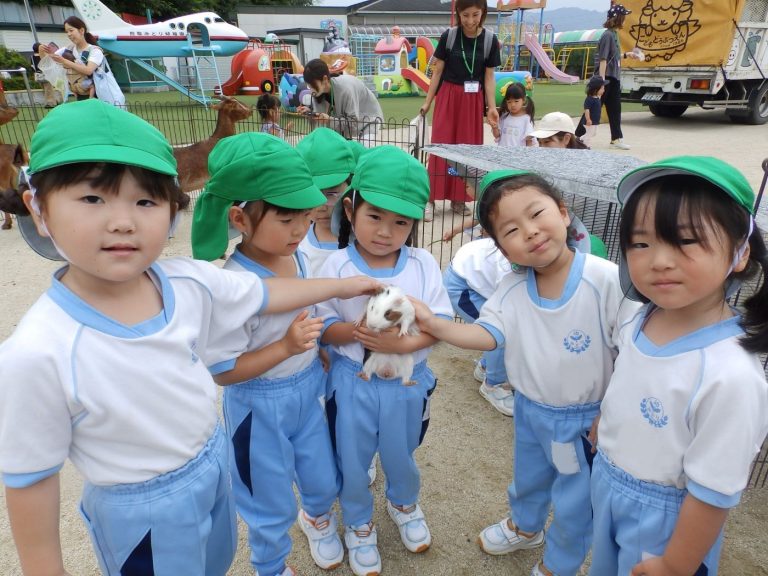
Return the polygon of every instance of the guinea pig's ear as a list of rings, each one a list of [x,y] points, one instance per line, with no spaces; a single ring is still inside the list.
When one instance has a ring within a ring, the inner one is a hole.
[[[388,321],[393,323],[397,323],[402,317],[402,312],[393,309],[389,309],[384,313],[384,318]]]
[[[378,296],[382,294],[383,293],[388,293],[389,291],[389,287],[387,286],[381,286],[374,295],[374,296]]]

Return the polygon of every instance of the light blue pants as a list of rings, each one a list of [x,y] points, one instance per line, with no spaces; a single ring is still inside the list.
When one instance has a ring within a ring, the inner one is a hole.
[[[112,576],[225,576],[235,555],[237,542],[235,509],[230,484],[228,444],[223,430],[218,426],[212,437],[196,457],[181,468],[142,483],[104,486],[85,485],[80,510],[91,537],[102,574]]]
[[[515,397],[515,435],[514,478],[508,489],[508,494],[512,521],[524,532],[537,532],[543,530],[548,516],[550,504],[553,508],[553,519],[545,537],[544,565],[558,576],[576,575],[590,548],[592,529],[592,514],[590,498],[590,474],[592,462],[591,446],[587,438],[591,425],[599,410],[599,403],[564,407],[554,407],[534,402],[518,392]]]
[[[594,534],[592,560],[590,574],[596,576],[607,574],[627,576],[635,565],[649,557],[662,555],[675,528],[682,503],[688,492],[671,486],[664,486],[638,480],[613,464],[599,451],[595,461],[592,482],[592,501],[594,512]],[[717,576],[723,536],[722,532],[694,576]]]
[[[298,511],[292,484],[296,481],[304,510],[312,517],[329,512],[338,494],[339,478],[332,449],[325,412],[326,376],[318,360],[294,376],[278,379],[257,379],[224,388],[224,410],[227,429],[234,451],[232,471],[233,486],[238,512],[248,526],[251,551],[251,562],[261,576],[270,576],[281,573],[291,548],[290,528],[296,520]]]
[[[373,497],[369,488],[368,467],[377,449],[386,478],[385,496],[395,505],[409,506],[419,501],[420,473],[412,453],[421,443],[428,427],[430,398],[436,384],[435,376],[423,361],[415,366],[413,375],[414,385],[403,386],[401,379],[381,379],[374,374],[368,382],[358,377],[362,365],[340,355],[336,355],[330,374],[332,395],[328,411],[334,433],[339,465],[343,480],[340,495],[340,502],[345,525],[357,526],[371,521],[373,514]]]
[[[443,276],[443,281],[455,313],[466,322],[472,324],[479,316],[480,310],[487,300],[468,286],[467,280],[460,276],[449,266]],[[504,361],[504,346],[499,346],[494,350],[483,352],[480,363],[486,369],[486,383],[490,386],[496,386],[508,381]]]

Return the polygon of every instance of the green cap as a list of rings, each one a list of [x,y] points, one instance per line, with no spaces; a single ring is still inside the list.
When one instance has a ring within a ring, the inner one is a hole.
[[[308,167],[315,185],[322,190],[335,187],[347,180],[355,168],[355,160],[346,139],[337,132],[325,127],[321,127],[314,130],[296,145],[296,149],[303,158]]]
[[[149,123],[135,115],[120,108],[94,98],[55,107],[38,125],[32,137],[30,151],[30,174],[66,164],[89,162],[102,162],[123,164],[136,166],[167,175],[177,176],[176,162],[170,145],[162,133]]]
[[[253,201],[262,200],[279,207],[301,210],[314,208],[326,203],[325,197],[312,180],[308,167],[297,151],[281,139],[266,133],[247,132],[222,139],[210,153],[208,163],[210,179],[195,205],[192,229],[192,243],[193,255],[196,259],[215,260],[225,252],[228,244],[228,212],[234,201]]]
[[[363,155],[367,153],[371,148],[367,148],[357,140],[350,140],[346,142],[353,157],[355,165],[359,162]]]
[[[523,175],[533,174],[532,172],[523,170],[511,169],[506,170],[498,170],[489,172],[484,176],[479,185],[476,193],[475,206],[475,216],[478,221],[480,220],[479,215],[480,202],[483,195],[488,188],[494,183],[498,181]]]
[[[636,169],[624,176],[618,185],[617,192],[619,202],[624,205],[629,198],[641,185],[654,179],[671,175],[691,175],[705,179],[728,195],[751,214],[754,214],[755,195],[749,183],[740,171],[731,165],[714,157],[698,156],[677,156],[655,162]]]
[[[380,208],[411,218],[419,220],[423,218],[424,210],[429,197],[429,177],[426,169],[418,160],[401,149],[390,145],[373,148],[362,156],[355,170],[350,189],[359,191],[365,201]]]

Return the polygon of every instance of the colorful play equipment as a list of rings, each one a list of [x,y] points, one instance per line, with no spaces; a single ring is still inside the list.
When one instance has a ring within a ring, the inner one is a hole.
[[[217,91],[226,96],[233,96],[238,94],[253,95],[260,95],[266,93],[273,93],[285,74],[303,74],[303,66],[297,57],[288,46],[273,34],[269,38],[269,43],[251,39],[246,48],[237,53],[231,61],[231,78],[223,83]]]
[[[517,70],[527,68],[534,76],[538,76],[539,67],[551,80],[564,83],[576,83],[580,77],[565,73],[554,64],[555,53],[553,49],[554,31],[551,25],[543,23],[543,10],[546,6],[546,0],[497,0],[498,26],[498,33],[501,44],[502,58],[502,70]],[[525,22],[525,11],[539,9],[539,24],[531,26]]]

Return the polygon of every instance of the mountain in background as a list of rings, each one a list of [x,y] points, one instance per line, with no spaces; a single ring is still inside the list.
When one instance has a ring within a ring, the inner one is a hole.
[[[605,12],[575,8],[562,8],[553,10],[544,10],[544,23],[550,23],[554,28],[555,32],[576,30],[597,29],[602,27],[606,17]],[[539,10],[531,10],[526,13],[525,21],[538,23]]]

